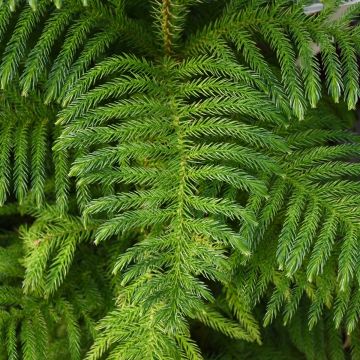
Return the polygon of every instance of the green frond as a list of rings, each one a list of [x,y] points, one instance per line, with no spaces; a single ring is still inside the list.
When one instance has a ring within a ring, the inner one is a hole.
[[[285,279],[281,279],[272,293],[271,297],[267,305],[266,313],[264,317],[264,326],[266,326],[270,324],[278,314],[280,309],[283,304],[287,295],[288,297],[289,295],[286,290],[288,289],[288,279],[284,278]]]
[[[286,85],[286,89],[289,95],[291,108],[292,107],[297,115],[301,121],[304,118],[305,106],[302,96],[303,90],[301,87],[301,83],[297,68],[293,66],[296,62],[296,57],[289,38],[283,33],[281,29],[270,23],[266,23],[261,25],[260,29],[265,38],[270,44],[273,49],[276,53],[281,67],[282,78]],[[304,52],[300,47],[300,54]],[[285,17],[288,14],[284,14]]]
[[[16,332],[17,324],[17,320],[15,316],[14,315],[16,314],[11,314],[13,315],[11,319],[10,318],[7,325],[6,334],[7,354],[9,359],[13,360],[17,360],[18,358],[17,341]]]
[[[75,315],[73,306],[68,302],[63,300],[57,304],[61,313],[62,313],[66,324],[68,341],[69,345],[70,355],[71,360],[76,360],[80,359],[80,331],[78,323]]]
[[[322,273],[325,262],[329,259],[335,239],[337,231],[337,223],[338,221],[334,213],[326,213],[323,221],[323,225],[317,241],[314,246],[307,268],[308,277],[310,281],[318,274]]]
[[[29,229],[23,229],[22,234],[27,250],[25,261],[26,271],[25,270],[24,288],[27,293],[39,291],[47,295],[51,294],[57,290],[63,282],[68,272],[78,245],[91,239],[93,230],[90,225],[85,229],[80,219],[73,216],[65,216],[56,208],[47,207],[41,211],[40,215],[34,224]]]
[[[3,89],[15,78],[18,73],[18,68],[21,58],[25,55],[26,45],[31,33],[39,22],[46,9],[45,2],[41,2],[35,13],[30,7],[26,7],[21,13],[17,21],[15,29],[12,34],[11,38],[7,44],[0,66],[0,80],[1,88]]]
[[[343,26],[338,30],[335,25],[331,32],[339,46],[341,50],[341,59],[343,66],[343,73],[344,95],[346,101],[349,109],[355,109],[356,104],[359,96],[359,87],[358,83],[359,73],[357,63],[357,53],[356,48],[353,43],[353,40],[351,36],[351,30],[349,27]]]
[[[304,215],[304,219],[307,219],[301,225],[298,231],[297,236],[293,240],[289,254],[286,261],[286,267],[291,275],[299,268],[303,261],[303,258],[309,249],[314,238],[320,221],[321,209],[314,199],[312,203],[308,204],[307,209]]]
[[[348,308],[351,294],[351,290],[346,290],[348,291],[343,291],[339,292],[338,296],[335,301],[334,306],[334,319],[335,325],[337,329],[339,328],[346,312]]]
[[[329,94],[334,100],[335,102],[339,102],[343,89],[342,72],[342,68],[340,59],[337,53],[336,48],[332,40],[328,35],[323,29],[319,31],[319,26],[310,27],[310,31],[312,31],[315,41],[319,46],[321,50],[321,58],[323,62],[324,69],[326,76],[326,83]]]
[[[280,269],[284,269],[284,262],[289,258],[291,245],[295,242],[295,235],[297,231],[299,224],[301,215],[303,212],[306,200],[305,194],[300,192],[294,194],[290,200],[288,205],[288,209],[282,230],[279,236],[277,253],[277,257],[279,264]]]
[[[190,0],[65,0],[0,1],[0,147],[0,359],[101,360],[262,359],[358,359],[359,353],[360,290],[359,252],[360,180],[358,123],[355,112],[359,95],[359,6],[351,7],[337,0],[324,3],[320,14],[307,15],[311,1],[224,0],[220,1]]]
[[[210,307],[206,307],[195,314],[195,318],[196,318],[207,325],[219,331],[224,333],[228,336],[234,338],[251,340],[251,338],[239,325],[224,317],[218,312]]]
[[[126,359],[141,359],[145,351],[149,355],[149,359],[177,359],[180,355],[180,350],[176,345],[175,339],[173,335],[164,333],[160,323],[156,322],[156,308],[150,315],[146,315],[141,318],[136,313],[137,308],[131,307],[124,307],[120,310],[118,309],[109,313],[99,324],[100,335],[96,340],[86,357],[87,360],[99,359],[103,355],[110,349],[114,347],[115,343],[119,341],[121,345],[115,346],[113,354],[110,353],[110,358],[118,353]],[[148,321],[152,323],[151,327],[147,326]],[[138,326],[134,326],[135,321],[138,321]],[[187,337],[186,333],[182,335]]]
[[[308,275],[310,279],[320,271],[329,257],[337,233],[342,233],[344,245],[339,257],[339,279],[342,287],[346,287],[355,269],[355,259],[350,256],[356,256],[355,241],[356,235],[352,235],[352,226],[357,226],[356,215],[358,208],[356,194],[357,183],[352,180],[342,180],[343,178],[357,176],[357,164],[342,162],[328,162],[328,159],[349,157],[357,152],[357,145],[351,144],[324,147],[318,146],[302,151],[297,150],[290,155],[285,156],[294,164],[289,166],[290,172],[276,181],[283,183],[282,187],[272,185],[269,200],[265,201],[263,208],[258,210],[260,227],[254,232],[260,235],[275,219],[275,215],[282,211],[285,187],[291,185],[291,193],[284,215],[282,229],[279,235],[277,249],[277,259],[279,266],[291,275],[299,269],[314,243],[313,252],[308,264]],[[341,230],[336,230],[338,221]],[[319,230],[321,221],[324,225]]]
[[[96,24],[97,20],[96,16],[91,16],[86,14],[75,22],[67,31],[66,38],[63,43],[62,48],[53,63],[45,86],[45,103],[49,103],[57,99],[61,91],[61,88],[65,82],[69,70],[75,58],[77,52],[81,46],[86,40],[91,30]]]
[[[298,60],[304,83],[304,91],[311,107],[316,107],[321,96],[321,91],[320,68],[319,62],[311,46],[309,46],[312,42],[311,32],[306,27],[306,22],[304,28],[290,21],[288,25],[290,33],[298,49],[298,54],[299,58]],[[298,23],[301,23],[300,18]]]
[[[65,208],[66,194],[69,182],[68,177],[68,170],[64,167],[69,157],[68,152],[53,152],[48,149],[59,130],[54,128],[54,108],[43,105],[39,100],[38,94],[33,94],[27,98],[21,97],[17,89],[13,88],[2,92],[0,110],[1,118],[0,125],[2,129],[0,135],[2,139],[0,147],[1,151],[0,161],[2,169],[0,180],[1,187],[0,192],[1,203],[3,204],[14,192],[20,205],[24,205],[30,195],[34,202],[40,207],[45,201],[45,185],[48,178],[55,177],[54,190],[59,201],[59,206]],[[55,172],[50,165],[55,162],[56,159]],[[54,138],[51,136],[54,131]]]
[[[85,44],[78,58],[74,61],[67,74],[64,83],[57,86],[61,86],[61,90],[59,96],[60,99],[63,99],[72,88],[75,83],[85,74],[86,70],[91,63],[97,58],[102,55],[111,44],[116,40],[118,36],[116,29],[110,27],[105,31],[99,32],[92,36]]]
[[[344,229],[345,234],[343,239],[343,243],[339,257],[339,271],[338,276],[340,288],[343,289],[347,288],[354,273],[357,261],[357,245],[358,235],[356,231],[350,225],[349,228]]]
[[[111,75],[115,75],[119,72],[126,72],[133,71],[142,75],[152,75],[153,70],[149,63],[144,59],[139,59],[133,56],[124,54],[126,55],[109,58],[102,61],[94,67],[90,69],[79,79],[74,86],[66,96],[64,100],[64,104],[69,104],[75,99],[79,99],[82,103],[86,100],[81,98],[81,94],[90,97],[92,93],[87,93],[94,84],[98,81]],[[66,114],[71,114],[74,107],[78,106],[79,101],[69,108],[66,108],[63,113],[65,116],[64,122],[67,119]],[[103,96],[102,92],[103,88],[98,88],[99,95]],[[125,77],[124,80],[128,79],[130,83],[132,78]],[[145,76],[144,83],[148,80]],[[86,111],[90,106],[85,108]],[[93,106],[97,104],[92,104]]]
[[[306,290],[306,284],[304,284],[304,281],[300,282],[300,281],[292,288],[288,298],[286,299],[286,303],[284,307],[283,316],[284,326],[292,322],[294,316],[299,309],[300,303],[301,300],[305,290]]]
[[[32,319],[28,318],[22,322],[21,331],[22,343],[23,353],[23,357],[25,360],[36,359],[39,355],[37,351],[37,333],[35,333],[35,328]]]
[[[55,187],[56,203],[61,212],[65,212],[68,208],[70,188],[70,183],[68,175],[70,166],[69,156],[67,152],[53,151],[54,166],[55,168],[54,172],[55,182]],[[59,132],[57,128],[54,132],[54,137],[57,138],[60,131]]]
[[[32,190],[34,194],[36,204],[39,206],[43,202],[44,198],[44,194],[45,172],[44,165],[46,157],[46,151],[47,147],[46,140],[46,136],[48,124],[47,119],[38,121],[34,128],[32,141],[32,165],[31,178]]]
[[[14,178],[14,183],[16,194],[20,204],[24,201],[28,188],[28,184],[27,182],[29,174],[28,165],[29,141],[29,129],[30,125],[25,121],[22,125],[19,124],[17,128],[17,132],[14,136],[15,143],[14,146],[15,157]]]
[[[46,62],[49,58],[50,53],[55,43],[71,20],[73,13],[77,10],[73,6],[65,8],[61,11],[55,11],[47,22],[41,35],[35,46],[28,55],[26,63],[19,82],[23,95],[27,95],[30,90],[33,90],[39,78],[45,69]]]
[[[183,351],[183,356],[181,356],[185,359],[196,360],[203,360],[203,358],[199,349],[195,343],[184,336],[176,336],[176,340],[180,347]]]
[[[9,121],[6,125],[5,120],[2,125],[1,135],[2,139],[1,144],[2,144],[2,148],[0,160],[1,175],[0,188],[0,195],[1,193],[0,201],[0,205],[4,204],[9,189],[10,177],[10,156],[12,145],[11,141],[12,137],[12,132],[13,124]]]

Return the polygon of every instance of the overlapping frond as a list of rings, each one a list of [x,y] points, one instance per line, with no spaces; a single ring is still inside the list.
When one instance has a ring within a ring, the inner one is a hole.
[[[357,268],[358,236],[359,227],[358,216],[359,201],[358,194],[358,183],[359,169],[357,156],[359,152],[358,137],[349,132],[331,129],[332,124],[327,122],[327,128],[320,129],[314,115],[301,125],[301,131],[296,124],[294,130],[286,129],[291,133],[286,138],[293,152],[280,158],[285,177],[269,177],[269,198],[265,201],[256,196],[249,197],[249,206],[255,213],[258,220],[258,227],[244,225],[239,234],[253,239],[253,249],[258,248],[259,256],[251,266],[254,280],[247,279],[247,285],[254,283],[250,287],[258,300],[265,294],[270,284],[274,286],[265,318],[265,323],[270,323],[282,310],[285,323],[293,317],[303,296],[307,295],[311,301],[309,309],[309,326],[313,327],[319,320],[325,306],[335,309],[334,323],[338,326],[343,323],[349,333],[353,331],[359,315],[349,308],[349,293],[357,294],[358,272]],[[262,240],[271,237],[271,244],[262,245]],[[261,252],[271,255],[266,261],[262,256]],[[332,120],[337,121],[334,115]]]
[[[23,254],[22,244],[15,234],[16,241],[9,246],[0,248],[1,265],[0,270],[0,329],[1,335],[0,340],[1,356],[7,359],[24,359],[33,360],[48,359],[53,347],[59,345],[64,346],[63,340],[70,342],[53,359],[59,359],[63,356],[69,356],[73,360],[80,359],[81,352],[83,351],[79,325],[84,312],[90,314],[91,308],[82,307],[80,303],[75,301],[70,294],[69,289],[64,297],[60,296],[50,300],[46,300],[33,294],[24,294],[22,288],[22,281],[25,271],[22,260]],[[3,239],[11,239],[12,233],[1,233]],[[69,297],[73,303],[68,302]]]
[[[2,205],[9,196],[15,195],[21,205],[24,201],[26,196],[30,193],[37,205],[43,204],[47,179],[54,174],[51,164],[51,150],[49,150],[53,136],[55,113],[55,108],[44,106],[39,98],[36,94],[28,99],[20,97],[16,89],[11,89],[1,93],[1,107],[0,111],[1,121],[0,142],[1,172],[0,201]],[[62,194],[66,199],[67,187],[67,174],[59,171],[61,164],[60,162],[55,165],[55,172],[57,179],[56,191]],[[66,202],[65,198],[62,202]]]
[[[359,91],[358,84],[358,71],[355,59],[357,50],[354,43],[357,31],[350,28],[351,16],[341,18],[334,23],[328,20],[332,12],[336,11],[336,7],[329,3],[327,11],[319,16],[309,17],[305,14],[301,5],[295,2],[284,0],[271,3],[260,0],[247,2],[239,1],[232,1],[224,10],[221,16],[207,26],[193,34],[189,38],[184,49],[185,54],[197,54],[204,51],[216,51],[224,59],[226,51],[231,56],[237,54],[244,59],[244,63],[252,69],[261,79],[266,86],[266,90],[285,111],[289,106],[297,117],[303,119],[308,102],[311,107],[315,107],[321,97],[322,89],[322,80],[320,76],[324,76],[328,92],[333,98],[337,102],[343,93],[350,109],[355,107]],[[277,59],[277,65],[266,60],[270,51],[275,54]],[[260,48],[257,44],[259,35],[265,41]],[[321,68],[318,57],[318,48],[321,56]],[[277,68],[280,68],[281,79],[278,77]],[[280,82],[284,87],[284,92],[280,91]],[[336,50],[337,45],[341,50],[339,55]],[[237,52],[231,52],[234,46]],[[356,16],[355,10],[351,15]],[[267,43],[268,49],[264,48]]]
[[[30,228],[25,228],[22,233],[22,237],[26,248],[24,288],[25,292],[42,292],[46,295],[54,293],[60,286],[63,282],[72,264],[75,253],[80,243],[91,241],[94,228],[89,225],[86,229],[79,218],[68,215],[62,215],[57,208],[45,207],[39,213],[35,213],[37,220],[32,224]]]

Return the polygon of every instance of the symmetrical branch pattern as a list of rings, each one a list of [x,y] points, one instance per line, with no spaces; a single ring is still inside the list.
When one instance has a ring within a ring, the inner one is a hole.
[[[317,16],[306,16],[302,2],[253,0],[148,0],[142,1],[18,0],[3,2],[0,12],[0,239],[0,359],[51,360],[69,358],[73,360],[122,359],[239,359],[291,358],[328,359],[359,358],[360,276],[359,266],[360,202],[359,136],[352,132],[360,89],[358,61],[359,45],[358,6],[351,7],[342,16],[334,18],[338,2],[328,2]]]

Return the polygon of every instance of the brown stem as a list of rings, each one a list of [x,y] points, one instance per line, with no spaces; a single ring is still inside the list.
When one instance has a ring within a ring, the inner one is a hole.
[[[172,42],[171,25],[170,20],[171,16],[170,7],[171,5],[170,0],[162,0],[163,7],[162,12],[163,19],[162,24],[163,35],[164,41],[164,46],[165,54],[167,55],[171,55],[172,50],[171,48]]]

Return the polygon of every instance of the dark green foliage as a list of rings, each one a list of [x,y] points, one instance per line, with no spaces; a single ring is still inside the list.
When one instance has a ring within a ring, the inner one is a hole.
[[[360,229],[359,137],[352,130],[355,125],[359,86],[358,56],[360,37],[356,21],[360,7],[352,7],[337,20],[331,20],[340,2],[330,0],[316,17],[303,14],[305,2],[250,0],[143,0],[3,1],[0,10],[0,99],[0,331],[0,359],[67,359],[260,359],[358,359],[360,355],[359,331],[360,301],[359,241]]]
[[[56,232],[60,235],[60,230],[54,225],[50,234],[44,229],[40,230],[37,224],[41,222],[45,227],[46,221],[39,213],[39,219],[28,229],[22,228],[20,238],[17,232],[6,231],[0,232],[3,246],[0,250],[1,265],[0,269],[1,287],[0,303],[1,333],[1,359],[62,359],[66,357],[79,360],[84,352],[84,346],[94,336],[94,327],[96,318],[103,312],[106,304],[102,298],[101,289],[96,281],[96,268],[87,268],[81,267],[82,274],[75,277],[69,275],[67,284],[51,298],[44,296],[39,285],[35,291],[27,291],[28,287],[27,283],[31,283],[33,274],[30,270],[30,265],[40,269],[39,264],[35,264],[34,253],[44,254],[43,242],[49,242]],[[55,259],[46,279],[53,284],[62,271],[57,268],[57,260]],[[88,290],[85,298],[81,288],[85,284]],[[54,220],[54,212],[50,209],[46,209],[46,217],[51,213]],[[24,249],[22,239],[26,242],[25,250],[28,254],[24,261]],[[90,262],[92,255],[85,250],[84,254]],[[13,216],[20,214],[15,208],[11,212]],[[11,209],[12,205],[6,205],[3,209]],[[64,256],[64,252],[59,252],[58,258]],[[74,264],[75,272],[78,265]]]

